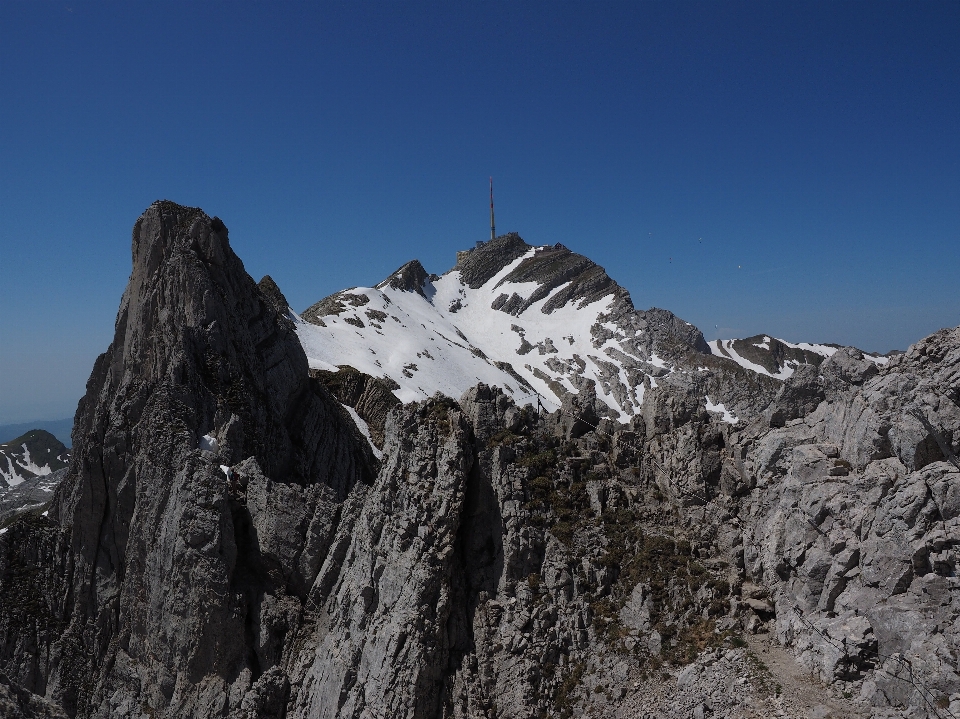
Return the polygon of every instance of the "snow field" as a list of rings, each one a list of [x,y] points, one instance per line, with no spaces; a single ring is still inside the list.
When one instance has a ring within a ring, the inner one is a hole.
[[[355,288],[340,294],[367,297],[367,304],[347,307],[340,315],[323,316],[324,328],[298,319],[297,330],[311,368],[334,370],[345,363],[375,377],[387,376],[401,386],[395,393],[402,402],[419,401],[438,392],[456,398],[479,382],[499,386],[522,405],[536,405],[530,387],[550,401],[556,398],[547,381],[535,375],[536,369],[572,393],[578,392],[568,373],[559,372],[548,365],[558,362],[573,368],[584,362],[582,377],[596,381],[597,395],[625,422],[640,409],[644,386],[633,387],[623,366],[605,351],[615,349],[643,362],[624,340],[628,339],[616,324],[598,319],[612,307],[613,295],[583,306],[574,300],[546,315],[541,308],[567,284],[561,285],[517,316],[490,307],[501,294],[527,299],[541,286],[536,282],[513,283],[504,280],[517,266],[538,250],[534,248],[507,265],[484,285],[475,289],[465,285],[456,269],[424,287],[426,297],[390,287],[386,282],[375,288]],[[592,357],[619,365],[618,381],[636,396],[624,408],[603,388],[602,371]],[[595,348],[591,331],[597,325],[614,334]],[[508,362],[524,382],[495,366],[494,362]],[[526,353],[518,353],[524,340],[534,347]],[[648,361],[658,367],[667,367],[656,355]]]

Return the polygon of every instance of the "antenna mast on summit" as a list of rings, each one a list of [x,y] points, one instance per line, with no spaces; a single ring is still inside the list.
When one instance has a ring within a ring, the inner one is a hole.
[[[491,233],[490,239],[493,240],[496,236],[495,230],[494,213],[494,209],[493,188],[492,175],[490,178],[490,211]]]

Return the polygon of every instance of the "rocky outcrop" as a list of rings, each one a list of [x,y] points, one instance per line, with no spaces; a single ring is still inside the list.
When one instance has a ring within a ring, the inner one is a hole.
[[[382,449],[384,444],[386,423],[390,411],[401,404],[391,390],[395,389],[383,379],[373,377],[348,366],[343,366],[336,372],[314,369],[310,370],[310,376],[324,384],[338,401],[353,408],[368,425],[374,445]]]
[[[8,719],[65,719],[67,715],[62,712],[55,704],[31,693],[14,684],[4,675],[0,672],[0,715]]]
[[[273,306],[280,317],[285,316],[289,314],[290,310],[289,304],[276,282],[269,275],[265,275],[257,285],[262,294]]]
[[[479,243],[476,248],[459,254],[457,263],[454,269],[459,271],[464,282],[468,286],[475,289],[483,285],[493,277],[512,261],[521,257],[531,248],[517,233],[508,233],[487,242]]]
[[[939,696],[943,708],[960,686],[958,619],[960,615],[960,586],[957,579],[957,557],[960,545],[960,472],[955,455],[960,419],[955,390],[960,372],[960,329],[939,331],[879,371],[852,352],[839,352],[821,365],[826,386],[836,395],[802,417],[751,442],[743,466],[758,486],[745,507],[750,529],[743,542],[748,574],[772,589],[776,607],[776,628],[782,641],[797,648],[801,661],[827,681],[853,680],[865,700],[877,705],[915,705],[922,711]]]
[[[325,298],[303,311],[301,317],[304,321],[326,327],[322,317],[330,315],[338,315],[346,310],[348,305],[354,307],[360,307],[368,302],[367,297],[361,294],[353,294],[348,291],[336,293]],[[359,327],[363,325],[361,320]]]
[[[710,350],[700,330],[690,323],[683,321],[671,312],[658,308],[652,308],[642,313],[646,323],[659,345],[679,344],[700,353],[709,354]]]
[[[97,361],[77,413],[74,457],[47,517],[14,524],[0,539],[0,566],[6,575],[2,590],[34,593],[28,610],[0,603],[0,655],[6,674],[25,688],[57,700],[69,713],[90,716],[133,716],[149,707],[181,716],[224,716],[270,683],[273,653],[252,651],[253,636],[266,645],[280,641],[288,628],[273,609],[302,603],[336,530],[336,509],[359,484],[372,482],[377,463],[355,425],[323,386],[309,379],[305,357],[290,324],[258,289],[230,248],[224,223],[197,210],[159,201],[150,207],[134,226],[133,271],[121,305],[113,344]],[[14,591],[9,572],[33,578]]]
[[[402,266],[392,274],[382,283],[378,286],[390,286],[401,291],[412,292],[425,296],[425,288],[428,281],[429,277],[426,271],[418,260],[412,260]]]

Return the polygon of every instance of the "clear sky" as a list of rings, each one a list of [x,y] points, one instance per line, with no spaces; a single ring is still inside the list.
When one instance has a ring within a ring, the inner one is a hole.
[[[233,246],[254,278],[272,274],[296,310],[346,286],[371,285],[413,257],[438,274],[453,266],[456,251],[488,236],[488,176],[494,175],[499,232],[517,231],[531,244],[561,243],[594,259],[629,290],[637,307],[663,306],[700,327],[708,339],[768,333],[789,340],[845,343],[878,352],[904,347],[935,329],[960,324],[960,10],[959,2],[495,2],[107,2],[4,0],[0,13],[0,423],[72,416],[96,355],[106,349],[130,266],[130,231],[138,215],[156,198],[194,205],[226,221]]]

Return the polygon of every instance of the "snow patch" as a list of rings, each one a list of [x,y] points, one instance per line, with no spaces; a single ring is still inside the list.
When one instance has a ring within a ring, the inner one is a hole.
[[[820,355],[824,357],[829,357],[836,353],[838,348],[820,344],[808,343],[804,342],[798,343],[793,343],[777,338],[779,342],[788,347],[812,352]]]
[[[707,395],[705,398],[705,406],[707,411],[721,414],[721,420],[731,424],[736,424],[739,420],[732,412],[726,409],[723,403],[713,403]]]
[[[362,419],[353,407],[344,404],[343,406],[349,414],[358,428],[364,436],[370,446],[372,451],[379,461],[384,456],[381,450],[377,448],[372,439],[368,424]]]
[[[38,465],[33,462],[27,445],[25,443],[21,445],[24,453],[23,458],[16,462],[24,469],[38,476],[42,476],[50,474],[53,471],[49,465]]]
[[[794,374],[795,366],[789,366],[789,362],[785,364],[777,374],[772,373],[764,367],[749,360],[743,357],[734,349],[733,345],[736,340],[732,339],[729,340],[716,340],[708,344],[712,354],[730,359],[746,369],[778,379],[785,380]]]
[[[201,437],[198,446],[201,450],[215,453],[219,451],[219,444],[216,438],[208,434]]]

